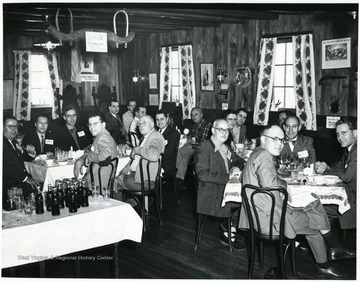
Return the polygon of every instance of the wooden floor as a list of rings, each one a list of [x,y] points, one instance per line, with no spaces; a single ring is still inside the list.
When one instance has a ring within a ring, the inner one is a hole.
[[[196,224],[195,203],[195,194],[192,188],[180,192],[181,205],[177,204],[171,189],[164,189],[164,208],[162,214],[164,226],[160,227],[154,210],[150,210],[149,226],[148,231],[144,233],[141,245],[130,241],[124,241],[120,243],[120,278],[157,279],[247,279],[247,252],[235,250],[229,252],[228,247],[221,246],[218,242],[220,231],[218,219],[208,218],[205,224],[203,237],[197,251],[193,250]],[[112,245],[86,251],[76,255],[81,256],[80,265],[80,278],[113,278],[113,252]],[[286,272],[289,279],[318,279],[314,276],[315,270],[315,263],[311,253],[297,252],[296,258],[298,277],[293,277],[289,262],[286,266]],[[74,260],[54,260],[46,262],[46,278],[66,278],[75,277],[74,266]],[[253,279],[263,279],[267,269],[276,266],[276,260],[275,249],[271,245],[265,247],[264,269],[259,269],[257,257],[256,258]],[[39,264],[36,263],[15,268],[15,272],[10,273],[9,268],[2,271],[2,277],[14,275],[18,277],[39,277]],[[356,259],[336,263],[349,274],[349,279],[356,280]],[[355,233],[350,233],[346,242],[348,246],[355,247]],[[91,261],[85,257],[95,257],[95,261]]]

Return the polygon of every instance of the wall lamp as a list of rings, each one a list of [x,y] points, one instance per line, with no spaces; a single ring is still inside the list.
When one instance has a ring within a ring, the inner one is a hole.
[[[139,69],[135,69],[133,72],[133,77],[132,79],[134,83],[136,83],[140,80],[146,79],[144,78],[146,77],[142,77],[139,73]]]
[[[224,70],[224,66],[221,64],[218,69],[217,76],[217,81],[220,83],[224,82],[224,81],[228,74],[226,70]]]
[[[41,37],[37,40],[35,42],[33,45],[42,47],[48,51],[50,51],[54,49],[58,46],[61,46],[60,42],[55,40],[49,33],[48,29],[47,28],[49,25],[48,19],[48,15],[46,15],[45,20],[43,27],[43,33]]]

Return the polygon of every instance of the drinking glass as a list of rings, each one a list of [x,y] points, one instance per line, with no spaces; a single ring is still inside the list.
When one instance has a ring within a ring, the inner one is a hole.
[[[32,215],[33,211],[35,208],[35,201],[33,200],[28,200],[28,201],[24,203],[24,208],[25,214],[30,215]]]
[[[296,182],[298,180],[299,174],[298,168],[293,168],[291,171],[291,178],[293,182]]]
[[[24,209],[24,198],[20,196],[15,196],[15,200],[14,198],[15,202],[16,210],[20,213],[22,213]]]
[[[91,189],[92,189],[92,193],[93,201],[96,202],[97,202],[99,195],[99,187],[98,185],[92,184]]]
[[[108,202],[110,198],[110,192],[109,188],[105,187],[103,189],[103,198],[105,202]]]

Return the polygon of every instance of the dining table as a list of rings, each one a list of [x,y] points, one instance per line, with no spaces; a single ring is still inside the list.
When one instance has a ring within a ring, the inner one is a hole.
[[[61,162],[60,164],[55,160],[52,165],[47,165],[45,161],[38,158],[34,160],[29,162],[24,162],[25,167],[35,181],[43,182],[43,191],[48,191],[48,185],[54,186],[56,180],[62,180],[66,178],[70,179],[74,177],[74,171],[73,173],[74,168],[75,160],[73,159],[66,162]],[[116,176],[118,176],[120,172],[126,165],[130,161],[130,157],[122,154],[123,155],[119,155],[119,159],[117,168],[116,172]]]
[[[12,268],[17,266],[36,262],[40,262],[40,270],[41,276],[45,276],[44,261],[65,259],[74,260],[83,258],[75,253],[94,248],[107,245],[114,244],[114,257],[103,258],[94,256],[94,259],[107,259],[113,261],[115,265],[115,277],[119,277],[119,242],[125,240],[130,240],[141,243],[142,238],[143,222],[131,205],[112,199],[105,201],[101,196],[95,203],[89,196],[89,206],[78,209],[77,213],[70,213],[67,208],[62,208],[59,216],[52,216],[50,212],[45,211],[45,213],[41,214],[32,213],[31,215],[16,211],[2,211],[2,268]]]

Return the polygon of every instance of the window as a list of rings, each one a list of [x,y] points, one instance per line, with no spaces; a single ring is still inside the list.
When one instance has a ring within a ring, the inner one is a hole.
[[[50,79],[47,61],[46,56],[42,54],[31,54],[30,75],[30,89],[31,105],[33,108],[42,107],[52,107],[54,98],[53,97],[53,92]]]
[[[275,63],[274,83],[273,88],[273,98],[272,103],[278,106],[276,108],[285,108],[294,109],[295,107],[294,79],[293,53],[293,46],[290,38],[284,42],[284,40],[278,42],[276,46]]]
[[[170,101],[179,103],[180,101],[180,91],[181,75],[180,70],[181,72],[179,58],[179,52],[177,48],[176,50],[172,50],[170,54],[171,66],[171,80],[172,82],[170,96]]]

